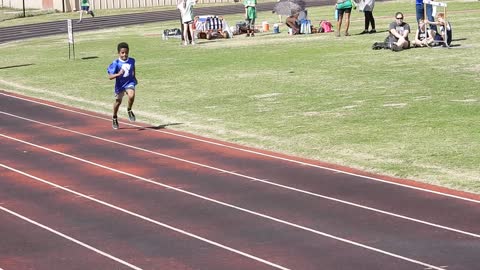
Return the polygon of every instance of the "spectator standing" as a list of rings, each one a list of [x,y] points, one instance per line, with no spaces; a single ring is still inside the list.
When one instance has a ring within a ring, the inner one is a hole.
[[[336,8],[338,13],[337,24],[337,31],[336,36],[340,37],[341,28],[344,15],[345,15],[345,36],[350,36],[349,32],[348,32],[350,24],[350,18],[351,12],[353,5],[352,0],[337,0]]]
[[[395,21],[389,25],[389,35],[388,40],[392,50],[395,51],[400,51],[409,48],[410,44],[408,37],[410,31],[410,27],[404,20],[404,16],[402,12],[397,12],[395,15]]]
[[[359,34],[376,33],[375,22],[375,20],[373,16],[373,11],[375,3],[375,0],[361,0],[359,5],[360,7],[359,9],[364,12],[365,22],[364,26],[364,31]],[[369,26],[371,26],[371,30],[369,32]]]
[[[197,2],[197,0],[184,0],[183,3],[183,8],[181,5],[180,9],[182,15],[183,29],[182,35],[183,34],[184,45],[188,45],[189,43],[189,34],[190,32],[191,39],[190,44],[195,45],[195,37],[193,27],[194,20],[193,7]]]
[[[177,0],[177,8],[180,12],[180,29],[182,34],[181,37],[181,44],[184,44],[185,39],[184,38],[184,32],[187,31],[189,39],[187,40],[189,44],[192,40],[191,35],[192,33],[189,32],[188,27],[186,29],[184,26],[182,18],[182,11],[184,8],[185,4],[185,0]]]
[[[243,4],[245,8],[245,19],[247,23],[247,37],[251,36],[252,37],[254,36],[255,28],[256,11],[256,8],[257,0],[243,0]]]
[[[135,90],[137,83],[135,68],[135,58],[129,58],[129,45],[123,41],[117,45],[117,50],[119,57],[110,64],[107,69],[108,76],[110,80],[116,79],[114,90],[115,101],[113,106],[112,129],[119,129],[117,114],[123,98],[126,92],[128,98],[128,104],[127,111],[130,122],[137,120],[132,110],[135,97]]]
[[[431,22],[434,21],[433,13],[433,9],[432,5],[426,5],[426,10],[424,5],[423,0],[416,0],[416,19],[417,23],[420,19],[425,19],[427,20]],[[436,31],[436,26],[434,25],[430,25],[430,28],[435,31]],[[426,14],[426,18],[425,18],[425,14]],[[432,1],[434,0],[430,0]]]

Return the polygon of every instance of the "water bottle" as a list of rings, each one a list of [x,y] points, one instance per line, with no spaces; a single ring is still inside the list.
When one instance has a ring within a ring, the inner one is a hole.
[[[335,21],[338,21],[338,9],[335,9],[335,11],[334,15]]]

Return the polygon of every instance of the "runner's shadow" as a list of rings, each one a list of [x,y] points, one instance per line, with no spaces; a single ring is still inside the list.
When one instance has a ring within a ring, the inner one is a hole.
[[[164,129],[168,126],[176,125],[180,125],[184,123],[168,123],[170,124],[166,124],[155,126],[151,126],[139,128],[138,130],[142,130],[151,129],[155,130]]]
[[[377,35],[375,34],[387,33],[390,31],[386,30],[378,30],[374,33],[362,33],[364,34],[360,33],[352,34],[350,35],[355,35],[370,36]]]
[[[120,127],[119,130],[136,130],[141,131],[150,129],[155,130],[165,129],[168,126],[176,125],[180,125],[184,123],[168,123],[170,124],[165,124],[156,126],[152,126],[138,127],[139,126]]]
[[[33,64],[19,64],[21,65],[16,65],[8,66],[0,67],[0,69],[5,69],[14,68],[28,66],[35,65]]]
[[[83,57],[80,59],[84,60],[87,60],[99,58],[98,56],[88,56],[87,57]]]

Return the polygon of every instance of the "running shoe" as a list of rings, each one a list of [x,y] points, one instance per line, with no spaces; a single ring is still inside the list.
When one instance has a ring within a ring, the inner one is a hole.
[[[118,119],[117,118],[113,118],[112,121],[112,128],[114,129],[118,129],[119,127]]]
[[[132,110],[128,110],[127,113],[128,113],[129,121],[133,122],[137,120],[136,119],[135,115]]]

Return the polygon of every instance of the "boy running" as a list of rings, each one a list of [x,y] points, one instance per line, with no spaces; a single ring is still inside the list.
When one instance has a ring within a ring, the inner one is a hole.
[[[135,89],[137,82],[135,71],[135,58],[128,58],[129,52],[129,47],[127,43],[123,42],[118,44],[117,49],[119,56],[120,57],[112,62],[107,69],[108,75],[110,80],[116,79],[114,93],[115,91],[115,101],[113,107],[112,129],[119,129],[117,114],[124,95],[126,93],[128,97],[128,104],[127,113],[131,122],[135,121],[136,117],[132,111],[132,107],[135,99]]]
[[[78,22],[81,22],[82,20],[83,13],[85,12],[93,17],[94,17],[94,15],[93,11],[90,10],[90,7],[89,0],[81,0],[81,4],[80,17]]]

